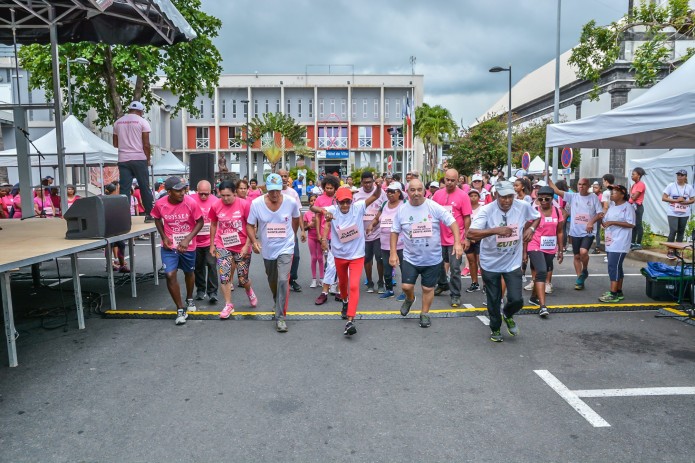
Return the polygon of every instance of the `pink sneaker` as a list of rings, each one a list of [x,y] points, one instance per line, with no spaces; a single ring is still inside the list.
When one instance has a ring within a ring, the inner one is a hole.
[[[233,304],[225,304],[225,308],[221,311],[219,315],[220,319],[228,319],[232,313],[234,313],[235,310]]]
[[[464,268],[461,273],[461,275],[465,277],[470,275],[470,269],[468,268]]]
[[[256,308],[257,306],[258,301],[256,296],[255,293],[251,287],[246,293],[249,299],[250,303],[253,308]]]

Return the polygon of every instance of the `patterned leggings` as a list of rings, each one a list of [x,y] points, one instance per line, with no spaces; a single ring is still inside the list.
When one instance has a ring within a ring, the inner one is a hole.
[[[216,252],[218,273],[222,284],[226,284],[231,283],[233,278],[232,271],[232,264],[236,263],[239,286],[245,286],[249,281],[249,273],[251,258],[251,253],[247,254],[242,260],[240,253],[217,248]]]

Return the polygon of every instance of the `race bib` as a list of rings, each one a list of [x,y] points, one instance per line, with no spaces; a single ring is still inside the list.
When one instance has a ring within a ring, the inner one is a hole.
[[[205,223],[202,228],[198,234],[201,235],[210,235],[210,223]]]
[[[372,212],[366,212],[363,217],[363,220],[366,221],[372,221],[374,220],[376,216],[376,212]]]
[[[428,238],[432,236],[432,222],[423,222],[417,223],[412,225],[411,232],[411,238]]]
[[[268,239],[282,239],[286,238],[287,234],[286,228],[285,224],[281,223],[269,223],[266,230]]]
[[[512,229],[512,234],[508,237],[503,237],[496,234],[496,240],[498,247],[502,247],[507,246],[506,242],[511,244],[508,244],[511,245],[515,242],[519,241],[519,228],[518,224],[508,224],[507,227]],[[499,245],[502,244],[502,246]]]
[[[48,216],[53,216],[53,208],[49,207],[44,207],[43,210],[44,214]]]
[[[341,243],[346,243],[354,240],[359,237],[359,231],[356,225],[351,226],[343,229],[337,229],[338,234],[338,238]]]
[[[185,239],[188,234],[186,233],[174,233],[171,240],[174,248],[178,247],[179,244]]]
[[[557,218],[549,217],[545,217],[544,219],[545,223],[553,223],[557,222],[558,219]]]
[[[238,246],[242,244],[240,238],[239,233],[235,231],[233,232],[228,232],[221,235],[222,242],[224,247],[226,248]]]
[[[557,236],[541,236],[540,239],[540,249],[543,250],[553,251],[556,249],[557,243]]]
[[[393,224],[393,218],[386,218],[382,216],[381,220],[380,221],[380,227],[383,228],[391,228]]]
[[[670,203],[671,209],[675,212],[682,213],[686,213],[688,210],[688,205],[680,203]]]
[[[605,231],[605,235],[604,242],[605,240],[605,245],[608,246],[612,245],[613,243],[612,233],[606,232]]]
[[[587,214],[576,214],[573,218],[576,224],[587,226],[590,220],[590,216]]]

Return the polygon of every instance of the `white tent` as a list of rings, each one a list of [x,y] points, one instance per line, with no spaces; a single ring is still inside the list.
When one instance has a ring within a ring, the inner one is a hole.
[[[566,123],[548,125],[546,133],[546,147],[569,146],[576,148],[623,148],[660,149],[689,148],[695,147],[695,73],[695,58],[691,58],[672,73],[643,94],[626,104],[602,114]]]
[[[167,151],[158,162],[153,165],[153,176],[184,175],[188,174],[188,166],[181,161],[172,153]]]
[[[643,167],[647,173],[642,179],[647,189],[645,196],[643,222],[649,223],[653,232],[664,235],[668,234],[669,229],[667,219],[668,205],[661,200],[663,192],[667,185],[676,180],[675,172],[684,168],[688,173],[688,181],[695,184],[695,149],[679,149],[669,151],[659,156],[642,159],[635,159],[628,161],[627,171],[631,172],[635,167]]]
[[[539,156],[535,156],[530,163],[528,173],[533,174],[539,174],[545,171],[546,167],[545,160]]]
[[[70,115],[63,122],[66,166],[93,166],[116,165],[118,161],[118,150],[110,144],[94,134],[81,123],[74,115]],[[31,165],[35,167],[40,165],[48,167],[58,166],[55,128],[33,142],[36,147],[30,145],[30,151]],[[0,167],[17,166],[17,156],[16,149],[0,151]],[[41,159],[37,154],[37,149],[43,154],[45,159]]]

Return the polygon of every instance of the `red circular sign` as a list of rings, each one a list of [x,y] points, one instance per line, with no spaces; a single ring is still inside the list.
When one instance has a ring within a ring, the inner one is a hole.
[[[561,161],[564,168],[569,168],[572,162],[573,156],[572,148],[566,147],[562,149],[561,157]]]
[[[528,152],[524,152],[521,159],[521,165],[524,170],[528,170],[528,169],[530,166],[530,155]]]

